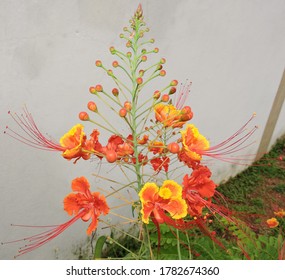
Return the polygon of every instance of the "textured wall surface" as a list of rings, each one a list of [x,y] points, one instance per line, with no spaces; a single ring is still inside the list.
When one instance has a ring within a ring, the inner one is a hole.
[[[283,0],[264,1],[250,0],[204,1],[192,0],[174,1],[168,0],[146,1],[141,0],[145,15],[145,20],[150,28],[150,36],[156,39],[156,46],[160,48],[160,55],[167,59],[166,69],[168,80],[176,79],[183,83],[187,78],[193,83],[188,103],[194,111],[193,121],[204,135],[214,144],[228,137],[247,121],[254,111],[257,115],[255,122],[260,127],[254,137],[256,144],[249,147],[245,153],[255,153],[284,69],[285,53],[285,4]],[[97,58],[110,64],[112,60],[108,50],[111,45],[121,47],[122,43],[118,36],[138,5],[138,1],[84,0],[28,1],[13,0],[0,2],[0,114],[2,131],[13,124],[7,113],[9,109],[20,113],[22,105],[26,104],[41,130],[58,139],[73,125],[79,122],[77,116],[79,111],[84,110],[90,98],[88,91],[90,85],[107,82],[107,77],[93,65]],[[91,172],[100,172],[100,166],[95,162],[86,162],[80,161],[75,165],[62,159],[58,153],[40,151],[20,144],[2,133],[0,137],[1,169],[0,198],[1,214],[0,241],[12,240],[31,234],[31,229],[9,227],[11,223],[36,225],[59,224],[68,219],[62,208],[62,199],[68,193],[71,180],[78,176],[85,176],[91,181],[92,185],[105,187],[99,179],[91,176]],[[63,234],[45,246],[20,258],[27,259],[63,259],[74,258],[71,244],[75,245],[85,241],[86,224],[79,222]],[[214,179],[218,182],[235,174],[244,167],[224,163],[210,162],[214,175]],[[271,143],[285,133],[285,111],[283,106]],[[11,259],[17,251],[18,244],[0,246],[0,259]],[[92,125],[86,125],[86,129],[91,130]],[[110,169],[116,176],[117,169]]]

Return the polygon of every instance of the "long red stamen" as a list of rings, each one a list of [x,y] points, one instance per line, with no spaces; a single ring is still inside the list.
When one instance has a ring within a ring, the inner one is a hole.
[[[18,225],[11,225],[14,226],[23,227],[44,228],[52,228],[50,229],[35,235],[26,237],[21,239],[5,242],[1,243],[2,245],[6,244],[22,242],[23,241],[28,243],[21,247],[20,247],[18,251],[19,254],[16,255],[15,258],[27,253],[28,253],[42,246],[48,242],[55,238],[69,227],[79,219],[85,215],[87,211],[83,210],[80,212],[74,217],[67,222],[59,225],[41,226]]]
[[[244,165],[246,163],[238,163],[241,161],[246,161],[244,160],[253,161],[255,154],[248,154],[237,156],[233,156],[227,157],[228,155],[232,155],[250,146],[255,143],[254,141],[245,145],[244,144],[254,133],[258,127],[256,126],[254,127],[246,133],[247,129],[246,128],[255,116],[255,113],[242,127],[226,140],[214,146],[213,146],[206,150],[193,150],[199,154],[210,157],[218,159],[229,163],[240,164]]]
[[[11,129],[7,126],[4,133],[17,140],[29,146],[39,149],[53,151],[63,151],[66,149],[57,143],[47,138],[41,133],[36,124],[30,112],[29,112],[25,106],[23,109],[24,113],[19,116],[17,113],[13,114],[10,111],[8,112],[12,118],[24,133],[24,135],[18,132]]]
[[[190,92],[190,88],[192,84],[192,82],[185,81],[187,82],[181,86],[183,87],[179,90],[179,94],[178,99],[176,102],[175,107],[180,110],[182,109],[185,103],[187,98],[188,98]]]

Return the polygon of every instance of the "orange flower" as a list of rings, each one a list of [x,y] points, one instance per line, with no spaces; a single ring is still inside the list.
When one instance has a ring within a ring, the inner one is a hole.
[[[188,124],[185,130],[180,131],[182,138],[182,148],[178,156],[179,160],[184,162],[190,167],[194,166],[202,160],[202,156],[206,156],[221,160],[226,162],[233,163],[239,163],[246,160],[252,161],[251,155],[237,156],[232,156],[236,153],[239,152],[250,145],[254,143],[244,144],[252,135],[256,131],[257,127],[256,126],[251,129],[247,129],[248,125],[255,116],[255,113],[243,126],[227,139],[216,145],[211,147],[208,141],[204,136],[200,134],[197,128],[192,124]]]
[[[90,193],[90,187],[89,183],[85,177],[81,177],[73,180],[72,183],[72,190],[78,193],[72,193],[65,197],[64,202],[64,210],[70,215],[79,215],[83,221],[87,221],[91,219],[92,220],[87,230],[87,234],[89,235],[96,229],[98,221],[98,217],[102,214],[106,215],[109,211],[109,208],[106,202],[105,197],[98,192]]]
[[[160,122],[166,127],[174,127],[172,128],[178,127],[182,127],[185,123],[186,122],[191,119],[193,115],[189,106],[188,105],[186,109],[178,110],[174,105],[170,104],[166,104],[160,103],[154,107],[156,121]]]
[[[279,224],[279,223],[276,218],[270,218],[272,219],[268,219],[266,222],[269,228],[274,228],[278,226]]]
[[[143,222],[148,224],[150,215],[158,223],[162,223],[167,222],[167,218],[169,218],[165,213],[165,211],[168,212],[173,219],[181,219],[187,215],[187,206],[186,202],[182,198],[182,187],[174,181],[170,180],[166,180],[160,188],[154,183],[149,182],[145,184],[139,193],[139,195],[142,205],[141,213]]]
[[[186,200],[188,207],[188,213],[193,216],[200,215],[202,214],[202,211],[205,206],[209,207],[210,203],[210,198],[214,196],[216,185],[210,178],[211,176],[211,171],[205,166],[200,166],[192,172],[191,176],[185,175],[183,179],[183,188],[182,197]]]
[[[204,136],[200,134],[198,129],[192,124],[188,124],[185,130],[180,131],[180,132],[182,136],[182,146],[185,153],[189,158],[195,161],[200,161],[202,158],[203,151],[208,150],[210,145],[208,141]]]
[[[85,177],[81,177],[73,180],[72,183],[72,190],[77,193],[71,193],[65,197],[64,202],[64,210],[70,215],[76,215],[68,221],[64,223],[59,225],[43,226],[35,226],[15,225],[13,226],[40,228],[46,228],[46,230],[33,236],[29,236],[24,238],[13,241],[5,242],[8,243],[17,243],[23,241],[27,243],[27,244],[20,248],[18,252],[18,256],[25,254],[34,250],[42,246],[48,242],[55,238],[69,227],[79,219],[82,219],[85,223],[91,219],[91,223],[90,223],[86,232],[89,236],[93,231],[95,231],[98,223],[98,219],[101,214],[108,215],[109,209],[105,197],[98,192],[90,193],[90,187],[89,183]]]
[[[274,215],[281,218],[285,216],[285,211],[282,209],[278,210],[280,211],[274,212]]]
[[[79,124],[78,124],[74,126],[62,137],[61,136],[60,143],[63,148],[64,148],[64,152],[62,154],[63,157],[69,160],[75,158],[77,162],[77,160],[82,157],[84,159],[89,159],[90,157],[90,152],[87,152],[83,150],[84,145],[86,140],[86,136],[84,132],[83,131],[83,125]]]

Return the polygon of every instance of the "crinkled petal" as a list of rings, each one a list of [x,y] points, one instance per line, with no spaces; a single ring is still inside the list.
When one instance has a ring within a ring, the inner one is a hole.
[[[182,196],[182,188],[179,184],[172,180],[165,180],[159,191],[159,194],[162,198],[167,199],[171,198],[172,199],[178,198]],[[164,197],[162,194],[168,194],[167,196],[164,195]],[[168,190],[170,191],[165,191]]]
[[[184,218],[187,214],[187,205],[185,200],[181,198],[178,198],[171,200],[167,203],[163,204],[160,205],[160,207],[169,213],[173,219],[179,219]]]
[[[154,183],[149,183],[149,182],[145,184],[139,193],[139,196],[142,203],[143,204],[150,202],[153,202],[157,200],[159,190],[158,186]]]

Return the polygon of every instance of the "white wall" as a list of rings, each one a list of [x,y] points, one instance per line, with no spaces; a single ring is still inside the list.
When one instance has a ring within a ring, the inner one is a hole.
[[[144,9],[145,19],[151,30],[151,37],[155,38],[161,55],[167,59],[166,69],[168,80],[177,79],[182,82],[189,78],[193,83],[191,95],[188,101],[195,114],[193,121],[200,129],[201,133],[210,138],[212,143],[217,143],[230,135],[248,119],[253,112],[257,112],[256,123],[260,128],[255,135],[256,144],[246,152],[255,153],[284,69],[285,53],[285,2],[281,0],[265,1],[256,0],[184,1],[146,0],[141,2]],[[7,110],[20,111],[23,104],[27,104],[42,131],[48,133],[58,140],[73,124],[78,123],[77,113],[84,109],[90,98],[88,91],[90,85],[109,81],[94,65],[96,59],[109,62],[113,59],[109,54],[108,49],[110,45],[123,46],[118,36],[138,5],[137,1],[86,0],[30,1],[11,0],[13,1],[0,1],[0,66],[1,126],[3,131],[7,123],[10,127],[13,123],[7,114]],[[39,225],[61,223],[68,218],[62,208],[62,199],[68,193],[71,180],[75,177],[85,175],[96,186],[101,183],[90,175],[98,166],[93,162],[79,162],[75,165],[62,159],[59,154],[35,150],[0,134],[1,165],[0,204],[2,209],[0,235],[0,241],[12,240],[32,233],[28,230],[9,227],[10,223]],[[86,224],[79,222],[48,245],[22,257],[24,259],[33,259],[72,258],[71,245],[85,240]],[[242,167],[221,163],[211,162],[215,180],[218,182],[239,171]],[[0,259],[13,259],[18,244],[0,246]],[[285,114],[284,105],[271,142],[285,133],[284,121]],[[87,125],[86,130],[91,132],[92,126]]]

